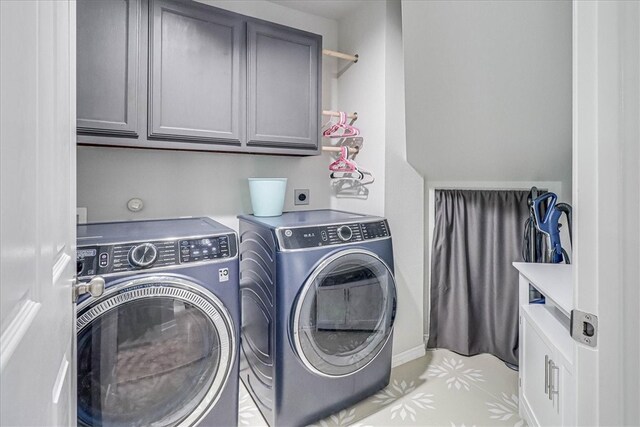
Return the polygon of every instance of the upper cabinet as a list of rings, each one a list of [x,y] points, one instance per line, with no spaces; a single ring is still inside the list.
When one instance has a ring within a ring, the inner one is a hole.
[[[195,2],[170,0],[121,0],[104,2],[86,1],[78,2],[78,144],[130,146],[152,148],[304,155],[319,154],[320,136],[321,66],[322,44],[321,36],[251,18]]]
[[[321,75],[320,65],[321,41],[319,37],[268,24],[249,22],[247,28],[248,98],[248,144],[259,146],[290,147],[314,149],[318,143],[321,95],[319,91]]]
[[[137,137],[139,132],[138,124],[139,44],[139,27],[140,3],[134,0],[93,1],[83,0],[77,2],[77,121],[78,133],[97,134]]]
[[[245,92],[244,51],[244,21],[237,15],[221,13],[216,9],[194,3],[178,3],[174,1],[153,1],[150,19],[150,38],[149,61],[150,65],[149,104],[149,137],[192,140],[205,142],[242,144],[244,131]]]

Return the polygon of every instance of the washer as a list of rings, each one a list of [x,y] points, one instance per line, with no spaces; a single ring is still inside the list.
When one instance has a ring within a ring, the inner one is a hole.
[[[393,274],[392,239],[387,221],[383,218],[330,210],[289,212],[278,217],[262,218],[240,215],[240,250],[242,333],[240,377],[270,426],[301,426],[309,424],[365,398],[388,385],[391,367],[393,326],[396,308],[396,289]]]
[[[237,424],[238,394],[239,305],[237,239],[235,232],[207,218],[180,219],[89,224],[77,226],[77,263],[79,280],[87,281],[98,275],[105,279],[105,290],[102,296],[95,298],[84,297],[77,302],[77,333],[78,389],[77,422],[84,426],[232,426]]]

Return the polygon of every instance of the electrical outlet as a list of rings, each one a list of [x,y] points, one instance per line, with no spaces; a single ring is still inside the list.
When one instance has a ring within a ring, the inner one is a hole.
[[[294,204],[297,205],[308,205],[309,203],[310,195],[310,191],[307,189],[295,189],[294,192]]]
[[[76,210],[76,223],[79,224],[83,224],[87,223],[87,207],[77,207]]]

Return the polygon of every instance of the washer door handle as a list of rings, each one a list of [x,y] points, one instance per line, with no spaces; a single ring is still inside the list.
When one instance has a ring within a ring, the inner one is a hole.
[[[75,280],[72,287],[73,293],[72,299],[75,303],[80,295],[88,293],[93,297],[99,297],[103,294],[105,286],[105,281],[103,277],[99,276],[95,276],[88,282],[84,282],[80,283]]]

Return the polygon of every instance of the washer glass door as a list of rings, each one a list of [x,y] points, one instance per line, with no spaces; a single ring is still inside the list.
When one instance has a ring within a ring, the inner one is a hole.
[[[198,285],[174,277],[151,277],[130,281],[109,290],[104,297],[87,305],[80,305],[77,323],[78,335],[77,353],[78,365],[78,424],[96,426],[158,426],[193,425],[213,407],[233,365],[235,340],[231,319],[220,301]]]
[[[347,250],[334,255],[322,263],[310,277],[303,287],[294,308],[292,331],[297,354],[308,368],[319,374],[332,377],[349,375],[363,368],[377,356],[391,335],[396,305],[396,291],[393,276],[387,265],[379,258],[371,252],[359,250]]]

